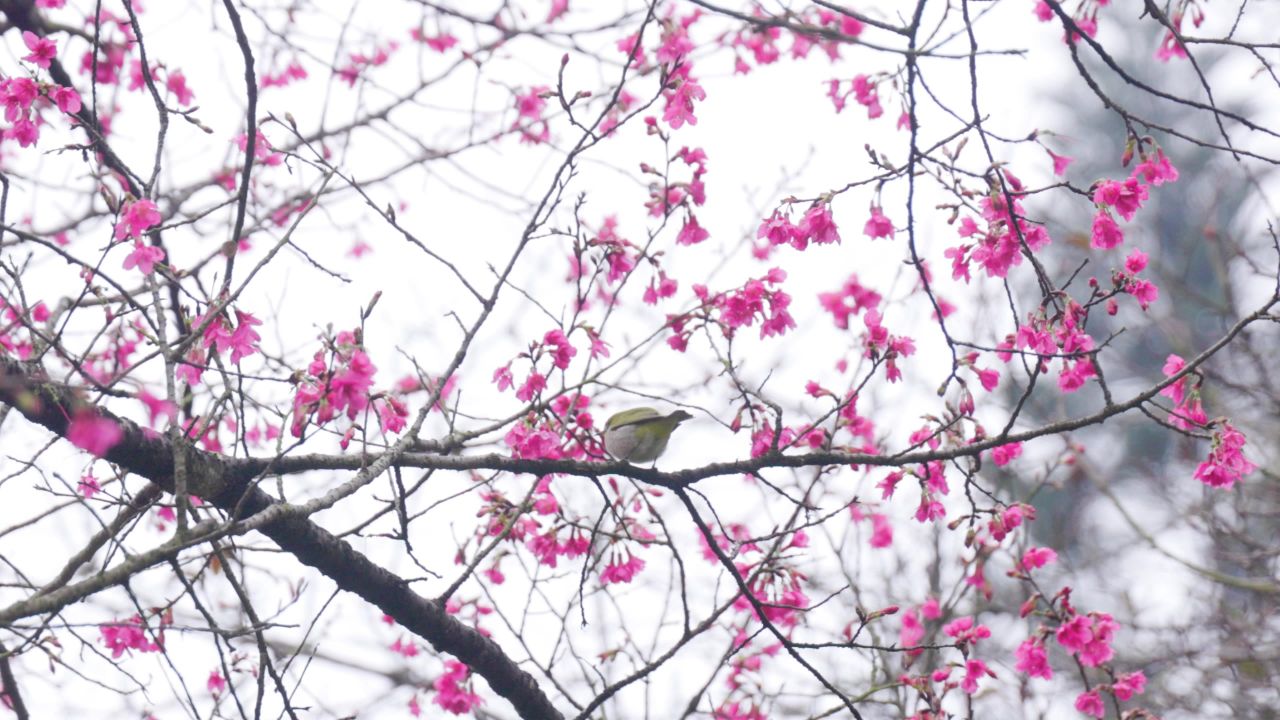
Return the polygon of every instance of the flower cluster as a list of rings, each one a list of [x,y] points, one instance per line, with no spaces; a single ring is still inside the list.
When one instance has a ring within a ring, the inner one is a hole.
[[[456,660],[450,659],[445,661],[445,670],[435,681],[433,685],[436,692],[433,702],[449,713],[459,715],[470,712],[483,703],[483,699],[472,690],[469,680],[471,672],[466,665]]]
[[[758,246],[752,251],[757,259],[767,259],[774,248],[783,245],[789,245],[797,250],[805,250],[811,241],[815,244],[831,244],[841,242],[839,231],[831,212],[829,202],[821,200],[812,204],[797,224],[792,223],[789,211],[784,213],[781,209],[775,210],[773,214],[762,222],[757,231],[757,239],[767,240],[764,244]]]
[[[160,64],[144,71],[141,61],[133,60],[130,65],[129,82],[126,88],[131,91],[138,91],[144,89],[148,79],[154,80],[156,73],[162,69],[165,73],[165,81],[163,85],[167,93],[171,94],[183,106],[190,106],[194,101],[194,93],[187,87],[185,75],[179,70],[170,70]]]
[[[1245,458],[1242,451],[1246,443],[1246,437],[1229,422],[1222,421],[1220,427],[1214,430],[1210,455],[1195,469],[1195,478],[1213,487],[1230,488],[1245,475],[1254,471],[1257,467]],[[1169,415],[1169,423],[1180,429],[1188,431],[1210,427],[1210,422],[1202,404],[1198,384],[1192,385],[1192,375],[1188,372],[1160,391],[1161,395],[1169,398],[1175,404]],[[1176,354],[1170,354],[1167,358],[1162,370],[1166,377],[1171,377],[1183,372],[1185,360]]]
[[[667,218],[679,208],[685,209],[685,219],[676,239],[676,244],[685,246],[699,244],[710,236],[709,232],[701,226],[692,210],[692,206],[702,206],[706,200],[706,192],[703,177],[707,172],[707,156],[701,148],[690,148],[686,146],[681,148],[672,159],[683,163],[691,169],[691,178],[687,181],[672,181],[669,176],[669,169],[660,171],[645,163],[641,163],[641,172],[658,177],[659,182],[651,183],[649,199],[644,203],[650,216],[656,218]],[[655,265],[657,259],[651,258]]]
[[[1124,269],[1113,272],[1112,279],[1113,288],[1118,292],[1126,293],[1133,296],[1144,311],[1159,298],[1159,288],[1152,282],[1137,275],[1147,267],[1148,258],[1147,254],[1136,248],[1125,258]],[[1109,315],[1115,315],[1118,311],[1118,305],[1113,297],[1107,302],[1107,311]],[[1096,282],[1091,280],[1091,286],[1096,286]]]
[[[342,330],[325,349],[317,351],[298,385],[294,400],[290,431],[294,437],[300,437],[308,423],[323,426],[345,411],[348,419],[353,420],[369,407],[374,398],[370,395],[376,368],[365,352],[356,333]],[[379,397],[384,401],[378,408],[380,416],[387,414],[394,417],[399,409],[393,404],[385,402],[386,397]],[[350,429],[343,438],[343,447],[349,442],[353,433]]]
[[[908,473],[918,480],[921,491],[921,496],[915,517],[920,522],[931,522],[945,517],[946,511],[938,496],[949,495],[949,486],[945,474],[945,464],[941,461],[931,461],[913,469],[893,471],[876,485],[882,492],[882,500],[890,500],[895,493],[897,484],[906,477]]]
[[[362,74],[369,68],[385,65],[393,54],[399,49],[399,43],[393,40],[384,45],[376,45],[371,53],[357,52],[350,53],[347,63],[337,69],[335,75],[346,83],[349,87],[353,87]]]
[[[532,144],[540,144],[550,140],[550,128],[543,114],[546,110],[548,97],[555,97],[549,87],[540,85],[515,94],[515,105],[517,116],[510,129],[519,133],[521,142]]]
[[[99,625],[99,630],[103,644],[111,651],[113,658],[119,658],[128,650],[135,650],[142,653],[158,652],[164,649],[164,627],[172,623],[172,610],[160,614],[160,627],[153,631],[146,627],[142,617],[136,614],[126,621],[118,621]]]
[[[281,69],[275,72],[267,72],[263,73],[259,82],[259,87],[263,89],[274,87],[284,87],[300,80],[305,80],[308,76],[308,72],[297,58],[291,60]]]
[[[1098,612],[1080,614],[1070,603],[1071,588],[1065,587],[1057,593],[1042,613],[1058,622],[1056,627],[1042,625],[1015,650],[1015,670],[1033,678],[1052,679],[1054,673],[1048,658],[1046,644],[1051,637],[1084,667],[1099,667],[1114,657],[1113,644],[1119,625],[1110,614]],[[1109,692],[1120,702],[1128,701],[1145,690],[1146,677],[1141,671],[1114,675],[1114,682],[1095,686],[1078,695],[1074,707],[1082,713],[1098,718],[1104,717],[1105,712],[1101,692]],[[1024,568],[1038,567],[1054,558],[1053,550],[1032,548],[1028,550],[1021,563]],[[1024,618],[1036,611],[1044,600],[1037,592],[1023,606],[1021,613]]]
[[[830,313],[837,328],[848,329],[850,317],[856,316],[864,310],[875,310],[880,304],[882,299],[879,293],[861,284],[856,274],[850,274],[838,291],[818,293],[818,299],[823,309]]]
[[[900,620],[899,645],[906,650],[908,657],[917,657],[923,652],[922,648],[917,647],[925,636],[926,630],[923,620],[938,620],[941,616],[941,609],[936,599],[931,598],[918,608],[908,608],[902,615]]]
[[[761,278],[748,280],[741,288],[713,295],[705,285],[695,284],[692,290],[702,303],[700,308],[688,314],[669,317],[668,324],[674,334],[666,341],[672,349],[683,352],[695,328],[690,326],[691,321],[698,321],[698,326],[710,323],[718,325],[724,336],[731,338],[740,328],[753,326],[759,320],[761,338],[783,334],[796,325],[789,311],[791,297],[780,288],[787,274],[779,268],[774,268]]]
[[[1055,356],[1061,356],[1062,365],[1058,380],[1059,389],[1066,394],[1080,389],[1086,381],[1096,375],[1091,354],[1094,349],[1094,340],[1085,330],[1089,310],[1072,299],[1067,304],[1063,312],[1049,318],[1043,309],[1032,315],[1026,324],[1019,326],[1016,333],[1008,335],[997,346],[997,356],[1002,362],[1009,363],[1015,349],[1038,355],[1040,372],[1046,371],[1049,363]]]
[[[798,444],[810,449],[818,449],[826,446],[828,437],[825,430],[805,424],[799,427],[783,427],[780,432],[776,432],[773,425],[766,419],[755,426],[752,432],[751,457],[756,458],[775,452],[775,447],[779,450],[784,450],[794,445]]]
[[[542,392],[546,389],[546,376],[537,369],[538,362],[544,355],[551,356],[553,367],[562,371],[567,370],[573,357],[577,354],[577,350],[572,344],[563,330],[556,329],[547,332],[541,342],[532,342],[528,351],[518,354],[517,359],[527,359],[530,364],[530,373],[516,391],[516,398],[523,402],[529,403],[540,397]],[[511,362],[495,370],[492,380],[500,392],[514,387],[514,376],[511,370]],[[593,343],[593,357],[596,350]]]
[[[986,227],[980,227],[979,221],[969,216],[961,218],[958,234],[972,241],[947,249],[943,255],[952,260],[952,274],[954,279],[963,279],[967,284],[971,279],[970,264],[975,262],[984,269],[989,277],[1005,278],[1013,267],[1021,264],[1023,246],[1034,252],[1050,244],[1051,238],[1043,227],[1027,221],[1017,195],[1024,190],[1021,181],[1005,169],[1002,174],[1009,193],[998,183],[993,183],[989,193],[980,200],[981,218]]]
[[[230,351],[230,361],[238,365],[245,357],[261,352],[259,346],[260,336],[254,328],[263,323],[250,313],[235,309],[236,322],[234,328],[225,312],[219,312],[211,318],[207,313],[196,318],[193,322],[194,327],[204,327],[202,335],[202,344],[205,350],[212,351],[215,356]]]
[[[761,615],[777,628],[789,631],[801,622],[809,606],[809,599],[802,589],[802,582],[806,576],[800,571],[774,559],[762,566],[741,562],[737,563],[739,574],[753,579],[750,585],[751,599],[741,594],[734,600],[733,609],[757,620]],[[752,598],[761,606],[759,612],[753,603]]]
[[[1186,48],[1179,38],[1186,12],[1190,12],[1193,25],[1197,28],[1201,27],[1205,19],[1204,11],[1195,0],[1187,2],[1178,3],[1169,17],[1170,28],[1166,30],[1159,47],[1156,52],[1156,58],[1163,62],[1167,62],[1171,59],[1176,58],[1186,59],[1188,56]]]
[[[1244,476],[1254,471],[1257,467],[1243,456],[1243,450],[1246,440],[1244,435],[1229,423],[1225,422],[1213,434],[1211,450],[1207,459],[1199,464],[1194,474],[1195,478],[1212,487],[1229,488]]]
[[[841,44],[854,42],[863,33],[863,23],[853,16],[824,9],[806,8],[797,13],[797,22],[789,27],[792,42],[788,53],[794,59],[805,59],[814,47],[820,47],[831,61],[839,60]],[[758,66],[772,64],[780,58],[781,50],[777,44],[785,32],[783,28],[750,25],[721,39],[722,44],[733,49],[735,58],[734,67],[736,74],[748,74],[752,69],[748,57]],[[806,32],[802,28],[806,25],[824,29],[825,33]],[[830,36],[834,32],[845,37],[837,39]],[[758,16],[763,15],[758,8],[753,11]]]
[[[863,339],[865,350],[865,356],[876,361],[883,361],[886,369],[886,377],[889,382],[895,382],[901,379],[902,373],[896,362],[901,358],[909,357],[915,353],[914,340],[907,336],[893,335],[882,323],[880,313],[875,310],[868,310],[863,319],[866,329]]]
[[[22,147],[32,147],[39,139],[40,127],[45,121],[38,111],[46,107],[55,106],[63,114],[74,115],[82,109],[81,98],[75,89],[51,83],[41,82],[29,77],[0,78],[0,102],[4,105],[5,119],[11,126],[3,131],[3,139],[16,141]],[[56,46],[52,40],[38,37],[30,32],[23,32],[23,39],[31,53],[23,58],[46,70],[56,55]]]
[[[664,103],[662,120],[672,129],[678,129],[686,124],[696,125],[695,103],[706,99],[706,92],[691,73],[693,63],[688,56],[695,47],[688,29],[702,16],[699,10],[677,19],[673,14],[663,20],[659,47],[655,52],[656,61],[666,67],[666,82],[662,92]]]
[[[878,93],[879,86],[886,78],[877,76],[872,78],[864,74],[859,74],[852,79],[848,90],[841,93],[842,81],[835,78],[828,81],[828,93],[838,114],[846,107],[848,95],[853,95],[857,103],[867,108],[868,118],[873,119],[881,117],[884,112]]]
[[[979,624],[971,617],[960,617],[941,627],[944,634],[952,638],[956,648],[962,652],[963,662],[954,661],[930,673],[913,676],[905,674],[899,677],[899,682],[921,694],[923,702],[935,708],[946,695],[957,689],[970,696],[978,692],[980,680],[985,677],[998,677],[984,660],[971,656],[978,642],[991,636],[991,632],[986,626]],[[936,599],[931,598],[918,609],[912,608],[903,614],[899,643],[902,647],[907,648],[907,657],[914,660],[923,650],[916,647],[927,633],[921,619],[940,620],[941,610]],[[963,673],[958,680],[951,677],[958,668]],[[926,713],[912,717],[920,718],[933,717]]]
[[[1178,180],[1178,173],[1161,150],[1157,148],[1153,153],[1146,153],[1127,179],[1122,181],[1106,180],[1095,185],[1092,198],[1098,209],[1093,221],[1091,233],[1091,245],[1098,249],[1111,249],[1124,242],[1124,234],[1115,219],[1113,212],[1126,221],[1131,221],[1136,213],[1149,198],[1148,185],[1155,186]]]

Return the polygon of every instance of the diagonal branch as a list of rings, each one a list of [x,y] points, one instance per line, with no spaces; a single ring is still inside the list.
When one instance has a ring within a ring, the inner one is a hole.
[[[265,522],[236,522],[218,529],[215,523],[203,523],[192,528],[193,537],[178,538],[93,577],[0,609],[0,627],[24,617],[55,611],[68,604],[126,580],[140,568],[170,559],[187,546],[213,537],[256,529],[304,564],[316,569],[345,590],[361,597],[431,644],[437,650],[455,656],[488,682],[493,691],[510,701],[522,718],[559,718],[563,717],[532,678],[492,640],[447,614],[442,604],[417,594],[400,577],[383,568],[300,513],[274,512],[261,517]],[[124,432],[123,440],[106,452],[105,459],[172,492],[175,451],[184,453],[191,491],[231,515],[233,521],[246,520],[282,505],[255,485],[253,479],[235,474],[221,456],[186,446],[176,449],[168,438],[146,432],[136,424],[98,407],[91,412],[118,423]],[[0,358],[0,401],[17,409],[27,419],[65,437],[72,416],[91,407],[64,386],[51,383],[40,366],[7,358]]]

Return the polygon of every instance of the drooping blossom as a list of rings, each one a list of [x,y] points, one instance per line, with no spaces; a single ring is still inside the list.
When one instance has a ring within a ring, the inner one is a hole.
[[[892,237],[894,230],[893,224],[883,213],[879,206],[874,206],[871,211],[871,215],[864,227],[864,234],[870,238],[883,238]]]

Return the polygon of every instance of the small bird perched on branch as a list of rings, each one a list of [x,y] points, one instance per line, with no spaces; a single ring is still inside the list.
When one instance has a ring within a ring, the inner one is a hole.
[[[676,410],[664,416],[651,407],[640,407],[618,412],[609,418],[604,429],[604,444],[608,453],[616,459],[635,464],[654,462],[663,454],[673,431],[683,422],[694,417],[683,410]]]

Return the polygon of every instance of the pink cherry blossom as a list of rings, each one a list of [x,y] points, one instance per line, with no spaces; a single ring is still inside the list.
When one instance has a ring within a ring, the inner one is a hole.
[[[22,38],[24,43],[31,52],[22,58],[44,69],[49,69],[51,63],[56,59],[57,51],[56,43],[52,40],[40,37],[29,31],[22,31]]]
[[[840,236],[828,203],[821,202],[811,206],[798,225],[794,237],[803,237],[817,244],[840,243]],[[802,245],[796,249],[803,249]]]
[[[880,103],[877,91],[878,84],[870,80],[864,73],[853,77],[853,92],[858,103],[862,105],[868,109],[868,118],[873,119],[880,117],[883,113],[883,109]]]
[[[981,384],[986,391],[990,392],[995,390],[999,383],[1000,379],[1000,375],[999,371],[992,369],[979,369],[975,368]]]
[[[327,399],[336,411],[347,407],[349,417],[353,419],[359,411],[363,410],[368,405],[368,393],[373,383],[373,378],[376,368],[363,350],[355,350],[345,368],[335,373],[330,381]]]
[[[917,645],[923,639],[925,632],[924,627],[920,620],[919,614],[916,609],[910,609],[902,614],[899,644],[901,648],[911,648]],[[920,650],[914,650],[915,654],[919,654]]]
[[[62,112],[69,114],[74,114],[79,112],[82,107],[82,101],[77,91],[73,88],[60,86],[53,86],[48,91],[48,96]]]
[[[688,32],[689,24],[682,22],[667,24],[661,38],[661,43],[656,53],[656,60],[662,64],[672,64],[685,60],[687,55],[691,53],[695,47],[694,43]]]
[[[1044,646],[1034,638],[1028,638],[1016,648],[1015,655],[1017,661],[1015,668],[1031,677],[1039,677],[1047,680],[1052,679],[1053,672],[1048,660]]]
[[[765,239],[773,246],[791,243],[793,238],[799,231],[790,221],[789,217],[776,210],[773,214],[761,223],[757,231],[757,239]]]
[[[1159,298],[1159,288],[1149,280],[1141,279],[1139,280],[1132,280],[1125,285],[1125,291],[1134,297],[1138,302],[1141,309],[1145,310]]]
[[[1214,432],[1211,451],[1208,458],[1197,467],[1194,476],[1202,482],[1213,487],[1229,488],[1244,476],[1253,472],[1257,467],[1245,458],[1242,451],[1246,443],[1245,436],[1229,423],[1224,422],[1220,428]]]
[[[101,487],[98,479],[91,472],[87,472],[82,476],[77,485],[78,492],[86,499],[92,499],[97,493],[101,492]]]
[[[1064,366],[1058,378],[1059,387],[1062,392],[1069,393],[1079,390],[1089,378],[1096,376],[1096,370],[1088,356],[1074,361],[1064,360]]]
[[[1091,235],[1091,245],[1098,249],[1111,249],[1123,243],[1124,237],[1123,233],[1108,210],[1100,210],[1095,216],[1092,226]]]
[[[1188,376],[1184,376],[1160,391],[1161,396],[1169,397],[1177,406],[1183,404],[1189,378]],[[1176,354],[1169,354],[1162,368],[1162,373],[1168,378],[1181,372],[1185,365],[1184,359]]]
[[[1156,55],[1157,59],[1163,62],[1167,62],[1171,59],[1176,58],[1186,59],[1188,56],[1185,46],[1176,38],[1172,31],[1166,31],[1164,35],[1160,46],[1157,50]]]
[[[227,342],[231,349],[231,361],[238,364],[243,358],[253,354],[259,352],[258,344],[260,337],[253,327],[263,323],[251,314],[238,310],[235,311],[237,318],[237,327],[230,335]]]
[[[631,58],[631,64],[638,67],[643,67],[649,63],[638,33],[630,35],[618,40],[615,46],[619,52]]]
[[[515,103],[518,116],[511,128],[520,132],[521,141],[531,144],[538,144],[550,140],[550,132],[549,127],[543,117],[543,113],[547,105],[546,95],[551,90],[545,86],[537,86],[528,89],[525,93],[516,93]]]
[[[143,653],[162,651],[162,633],[157,633],[157,641],[152,641],[143,626],[142,618],[138,615],[134,615],[130,620],[105,623],[99,626],[99,630],[103,644],[111,651],[113,658],[119,658],[128,650],[136,650]]]
[[[1133,275],[1141,272],[1146,268],[1148,261],[1148,255],[1140,250],[1135,248],[1125,259],[1125,270]]]
[[[18,142],[21,147],[31,147],[37,143],[39,136],[39,128],[35,123],[25,118],[22,118],[15,121],[12,127],[4,131],[5,138],[12,139]]]
[[[1080,694],[1077,698],[1074,704],[1075,709],[1084,714],[1097,718],[1103,718],[1105,715],[1105,707],[1097,689]]]
[[[175,422],[177,415],[177,405],[165,399],[157,397],[144,389],[138,392],[136,396],[147,408],[149,426],[154,427],[157,419],[167,417],[170,422]]]
[[[228,683],[219,670],[212,670],[209,674],[206,685],[211,695],[218,698],[226,689]]]
[[[891,546],[893,541],[893,528],[887,516],[879,513],[873,513],[870,517],[872,524],[872,533],[869,541],[872,548],[885,548]]]
[[[1055,633],[1055,637],[1062,646],[1073,653],[1079,651],[1088,643],[1092,636],[1091,623],[1088,617],[1083,615],[1076,615],[1060,626]]]
[[[938,598],[930,596],[920,607],[921,613],[925,619],[936,620],[940,618],[942,614],[942,610]]]
[[[962,690],[966,693],[971,695],[977,692],[978,688],[978,681],[985,676],[995,677],[995,673],[989,669],[985,662],[979,659],[971,658],[965,662],[965,675],[960,685]]]
[[[849,329],[849,318],[856,316],[864,310],[873,310],[878,307],[882,299],[880,294],[862,285],[856,274],[851,274],[838,291],[818,294],[819,304],[832,315],[836,328]]]
[[[694,245],[702,242],[709,237],[709,232],[700,226],[696,217],[690,213],[678,235],[676,241],[680,245]]]
[[[1045,565],[1055,561],[1057,557],[1057,553],[1051,548],[1032,547],[1027,549],[1023,555],[1021,562],[1021,567],[1027,570],[1044,567]]]
[[[685,124],[696,125],[697,119],[694,113],[694,107],[695,101],[704,101],[707,95],[704,89],[691,77],[686,74],[678,80],[675,89],[664,93],[665,103],[663,114],[663,120],[673,129],[678,129]]]
[[[514,377],[509,364],[498,368],[493,372],[492,382],[496,384],[499,392],[509,389],[514,386]]]
[[[577,352],[562,330],[557,329],[547,332],[544,336],[543,341],[552,351],[554,366],[563,370],[568,368],[571,361]]]
[[[104,457],[109,451],[123,440],[124,432],[115,420],[100,415],[92,409],[85,408],[79,411],[73,416],[67,428],[66,438],[71,444],[99,457]]]
[[[0,79],[0,96],[5,106],[5,119],[11,122],[26,118],[28,112],[39,95],[39,86],[33,79],[24,77]]]
[[[712,720],[767,720],[767,717],[759,707],[746,701],[736,701],[734,702],[727,702],[716,709],[712,715]]]
[[[1154,156],[1147,156],[1135,167],[1131,177],[1140,178],[1154,186],[1158,186],[1166,182],[1175,182],[1179,176],[1177,169],[1170,162],[1162,150],[1157,150]]]
[[[145,231],[161,222],[162,217],[153,201],[146,199],[130,201],[125,204],[120,216],[120,222],[115,226],[114,236],[116,240],[122,240],[126,238],[137,238]]]
[[[1140,694],[1144,692],[1147,679],[1142,671],[1136,671],[1131,673],[1127,673],[1120,675],[1112,685],[1112,689],[1117,699],[1121,701],[1128,701],[1135,695]]]
[[[526,380],[516,392],[516,397],[523,402],[529,402],[546,387],[546,379],[544,375],[535,371],[530,373]]]
[[[998,446],[992,450],[992,459],[995,465],[1001,467],[1006,465],[1022,454],[1022,445],[1019,441]]]
[[[952,621],[943,626],[943,633],[955,639],[958,643],[975,644],[980,640],[991,637],[990,629],[984,625],[976,623],[975,619],[969,615]]]
[[[625,551],[613,557],[600,573],[600,579],[603,584],[628,583],[646,566],[644,560],[634,555],[629,551]]]
[[[436,692],[433,702],[449,713],[459,715],[470,712],[483,703],[483,699],[471,690],[468,680],[472,671],[460,661],[450,659],[445,661],[445,672],[432,684]]]
[[[134,240],[134,250],[124,259],[123,268],[127,270],[135,267],[145,275],[150,275],[154,270],[154,266],[165,259],[165,253],[162,248],[145,244],[140,240]]]
[[[174,70],[168,73],[165,84],[167,90],[173,94],[181,105],[185,107],[191,105],[194,100],[194,94],[187,86],[185,77],[181,71]]]
[[[1122,182],[1112,181],[1104,181],[1098,185],[1094,192],[1093,199],[1097,205],[1114,207],[1121,217],[1127,221],[1132,220],[1136,212],[1148,198],[1148,192],[1145,185],[1139,182],[1136,177],[1130,177]]]
[[[864,234],[871,239],[880,238],[892,237],[894,230],[893,224],[882,212],[881,207],[875,206],[872,208],[870,217],[864,227]]]
[[[1064,176],[1069,166],[1073,162],[1073,158],[1060,155],[1046,149],[1047,152],[1051,158],[1053,165],[1053,171],[1056,176]]]

